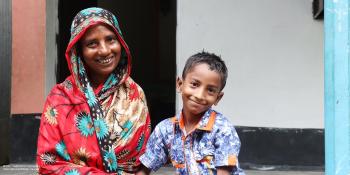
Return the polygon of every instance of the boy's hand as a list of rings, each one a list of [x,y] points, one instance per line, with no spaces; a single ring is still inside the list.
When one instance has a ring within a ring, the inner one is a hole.
[[[230,175],[231,172],[233,167],[231,166],[220,166],[222,167],[217,167],[217,175]]]

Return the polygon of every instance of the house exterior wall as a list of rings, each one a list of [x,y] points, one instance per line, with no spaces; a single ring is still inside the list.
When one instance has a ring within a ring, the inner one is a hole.
[[[324,166],[324,150],[323,129],[316,128],[323,128],[323,51],[322,47],[323,39],[323,22],[312,20],[311,1],[300,1],[286,0],[282,3],[276,0],[267,0],[262,3],[257,0],[223,0],[219,2],[212,0],[195,0],[189,1],[177,0],[177,19],[176,62],[178,76],[180,75],[186,58],[202,49],[219,54],[223,57],[227,64],[230,72],[224,98],[216,108],[230,118],[235,125],[240,137],[242,145],[239,159],[242,166],[246,169],[253,168],[265,168],[278,169],[278,167],[301,166],[320,167]],[[18,0],[13,0],[13,44],[12,48],[13,60],[12,68],[11,127],[6,128],[8,122],[7,118],[0,121],[3,130],[0,134],[5,135],[0,143],[11,133],[10,144],[10,163],[34,162],[36,153],[36,138],[40,121],[38,116],[41,112],[45,96],[56,81],[54,76],[57,71],[52,69],[56,63],[57,20],[58,0],[47,1],[41,0],[28,0],[25,5]],[[120,4],[97,3],[115,10]],[[170,41],[160,34],[161,45]],[[143,61],[138,69],[136,63],[133,68],[142,72]],[[122,8],[126,11],[134,11],[134,7]],[[179,97],[177,97],[177,111],[181,105]],[[131,32],[131,36],[138,38],[142,36]],[[162,65],[166,62],[163,58],[158,64]],[[143,88],[155,89],[151,86],[144,86]],[[21,145],[29,145],[23,150]],[[140,53],[143,59],[150,60]],[[127,41],[138,42],[131,38]],[[160,18],[161,25],[165,18]],[[161,117],[167,117],[162,112]],[[142,34],[143,28],[139,28]],[[45,25],[45,15],[47,19]]]
[[[46,25],[45,21],[46,17],[45,6],[45,0],[29,0],[25,1],[19,0],[13,0],[12,3],[12,60],[12,73],[11,106],[11,114],[41,113],[43,107],[45,92],[45,41]]]
[[[227,65],[229,72],[227,84],[224,90],[224,97],[216,108],[227,116],[235,125],[259,127],[296,128],[323,128],[323,22],[314,20],[312,16],[312,1],[308,0],[267,0],[263,1],[255,0],[223,0],[219,2],[214,0],[177,0],[177,46],[176,50],[177,60],[177,74],[180,75],[185,62],[190,55],[203,50],[216,53],[222,56]],[[181,100],[177,94],[177,110],[181,109]]]

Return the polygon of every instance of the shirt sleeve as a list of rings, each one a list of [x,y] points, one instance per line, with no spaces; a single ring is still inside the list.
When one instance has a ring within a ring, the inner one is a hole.
[[[216,167],[223,166],[234,166],[238,169],[238,156],[240,149],[241,144],[237,133],[235,129],[232,125],[227,124],[227,122],[223,122],[223,126],[220,126],[217,131],[214,146],[215,144],[215,151],[214,155],[215,157],[215,165]]]
[[[65,143],[61,135],[58,118],[59,113],[52,104],[48,98],[44,106],[44,111],[42,115],[40,125],[38,137],[37,151],[37,155],[36,159],[38,167],[39,174],[53,174],[51,175],[60,174],[99,174],[97,175],[107,174],[107,173],[95,167],[91,167],[74,164],[72,161],[72,157],[68,154]]]
[[[153,171],[157,170],[167,162],[168,158],[168,153],[165,141],[164,133],[162,133],[162,129],[164,131],[167,129],[163,127],[165,123],[164,121],[160,123],[159,123],[154,130],[151,135],[148,141],[145,152],[140,158],[141,163],[149,169]]]

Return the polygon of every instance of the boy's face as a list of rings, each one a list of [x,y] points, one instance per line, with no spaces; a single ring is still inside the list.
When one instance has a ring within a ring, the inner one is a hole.
[[[177,90],[181,93],[183,102],[183,111],[187,117],[201,117],[213,104],[216,105],[223,96],[223,92],[221,92],[221,86],[222,86],[220,74],[216,71],[210,70],[208,65],[204,63],[196,65],[188,72],[183,80],[179,78],[177,80]]]

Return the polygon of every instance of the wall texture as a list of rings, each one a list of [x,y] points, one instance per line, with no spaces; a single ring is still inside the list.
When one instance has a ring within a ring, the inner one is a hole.
[[[43,107],[45,92],[45,41],[46,25],[45,21],[46,13],[45,0],[28,0],[24,2],[20,0],[12,0],[12,30],[13,34],[12,51],[12,75],[11,110],[11,114],[41,113]]]
[[[293,128],[323,128],[323,22],[313,20],[312,15],[312,0],[266,0],[262,2],[258,0],[223,0],[219,2],[212,0],[178,0],[177,33],[177,74],[180,74],[187,58],[196,52],[203,50],[214,52],[222,56],[228,66],[229,72],[228,82],[224,90],[225,94],[222,100],[216,108],[230,118],[235,125],[247,126]],[[181,106],[181,99],[177,95],[177,111]]]

